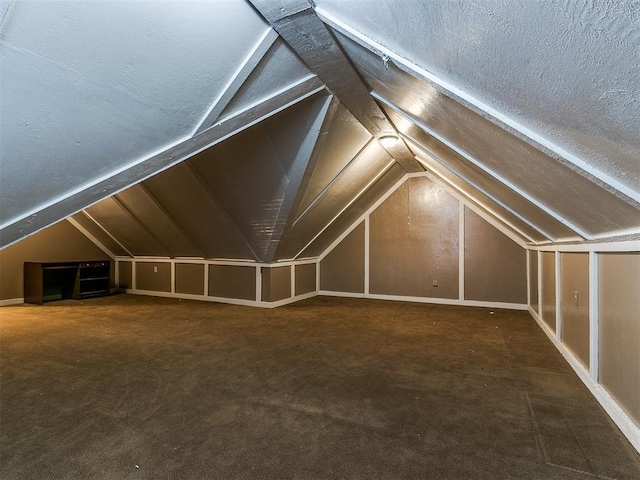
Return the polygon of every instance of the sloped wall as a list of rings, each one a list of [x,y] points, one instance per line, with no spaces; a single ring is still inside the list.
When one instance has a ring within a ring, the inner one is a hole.
[[[538,287],[542,316],[530,305],[529,311],[634,446],[640,451],[640,343],[640,242],[630,242],[572,245],[556,245],[533,248],[530,253],[539,254],[542,282]],[[536,267],[530,260],[530,277]]]
[[[109,256],[99,248],[67,221],[62,221],[42,231],[0,251],[0,300],[23,299],[23,264],[30,261],[43,262],[56,262],[94,260],[110,260]],[[114,278],[114,262],[112,262],[112,283]]]
[[[350,233],[320,259],[320,288],[322,294],[359,296],[470,305],[500,305],[513,308],[526,309],[527,291],[526,250],[465,206],[456,198],[425,176],[415,176],[408,179],[379,205]]]

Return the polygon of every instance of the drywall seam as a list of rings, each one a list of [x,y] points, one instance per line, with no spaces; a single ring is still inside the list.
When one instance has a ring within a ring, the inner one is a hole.
[[[88,239],[109,256],[114,261],[116,257],[115,254],[110,250],[94,236],[74,219],[72,217],[68,217],[66,220]]]
[[[13,299],[8,299],[0,300],[0,307],[5,306],[9,306],[19,304],[23,304],[24,302],[24,298],[11,298]]]
[[[532,317],[562,355],[603,408],[636,450],[640,453],[640,429],[626,413],[610,395],[603,386],[596,382],[585,368],[566,346],[559,341],[554,333],[542,320],[533,309],[529,308],[528,310]]]
[[[481,170],[536,206],[555,219],[584,238],[591,239],[591,235],[562,216],[530,194],[525,191],[493,170],[458,146],[429,127],[421,121],[410,115],[394,103],[373,90],[372,96],[391,108],[406,119],[445,145]]]
[[[208,110],[198,123],[196,127],[192,132],[191,136],[194,136],[211,126],[220,114],[233,98],[250,75],[267,53],[278,37],[278,35],[273,28],[269,27],[259,39],[228,82],[213,102]]]
[[[403,71],[430,84],[439,92],[456,101],[522,140],[589,179],[627,203],[637,208],[640,207],[640,193],[627,186],[538,134],[460,89],[454,86],[385,47],[377,42],[340,21],[321,8],[315,8],[316,14],[328,25],[377,55],[388,58]]]
[[[398,295],[369,294],[346,292],[340,292],[325,290],[320,290],[318,295],[354,298],[362,298],[380,300],[385,300],[417,303],[438,304],[443,305],[476,307],[525,311],[527,310],[528,306],[524,304],[500,302],[491,302],[429,297],[404,296]]]

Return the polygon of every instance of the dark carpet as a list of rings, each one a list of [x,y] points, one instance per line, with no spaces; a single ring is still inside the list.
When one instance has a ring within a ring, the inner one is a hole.
[[[0,308],[0,479],[309,479],[640,479],[640,458],[526,312],[468,308],[320,297],[272,310],[124,295],[87,301],[63,301],[38,306],[24,305]]]

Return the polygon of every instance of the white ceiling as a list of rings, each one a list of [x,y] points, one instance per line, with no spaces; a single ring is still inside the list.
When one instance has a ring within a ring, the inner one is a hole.
[[[570,0],[551,2],[488,0],[477,2],[401,0],[315,0],[315,8],[306,0],[252,0],[84,2],[55,0],[41,1],[0,1],[0,239],[3,247],[79,211],[75,218],[120,254],[244,258],[269,261],[315,252],[337,235],[352,211],[372,203],[405,172],[427,172],[529,243],[640,236],[640,6],[633,2]],[[385,152],[375,139],[390,131],[398,132],[403,140]],[[195,231],[205,218],[210,227]]]

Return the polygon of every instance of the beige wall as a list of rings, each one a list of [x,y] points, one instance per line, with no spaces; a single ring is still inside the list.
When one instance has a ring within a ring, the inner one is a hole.
[[[100,249],[68,222],[64,220],[19,242],[0,251],[0,300],[23,298],[23,262],[55,262],[93,260],[109,260],[109,256]],[[112,270],[111,275],[113,287],[115,262],[111,262]]]
[[[527,300],[527,280],[526,259],[527,251],[469,209],[465,208],[465,266],[464,298],[468,300],[487,301],[526,304]]]
[[[262,268],[262,301],[272,302],[291,297],[291,267],[287,266],[285,267]]]
[[[370,215],[370,293],[375,294],[444,298],[458,298],[459,222],[458,201],[427,178],[421,177],[408,180]],[[438,287],[433,286],[434,281],[438,281]]]
[[[123,261],[119,261],[119,282],[118,287],[121,289],[133,289],[132,280],[132,262]]]
[[[542,267],[541,277],[542,283],[541,287],[542,293],[542,319],[554,332],[556,329],[556,291],[555,268],[555,252],[540,252],[542,259],[541,265]]]
[[[528,252],[529,256],[529,283],[530,301],[529,305],[530,305],[536,313],[539,309],[538,300],[538,252],[533,250]]]
[[[590,348],[589,341],[590,337],[589,328],[589,253],[561,253],[561,306],[562,342],[568,347],[587,369],[589,368],[589,352]]]
[[[634,420],[640,428],[640,253],[629,253],[627,254],[599,254],[599,378],[602,385]]]
[[[135,267],[136,289],[161,292],[171,292],[171,266],[169,263],[157,262],[136,262]]]
[[[364,223],[357,227],[333,250],[320,262],[320,290],[357,293],[364,293]]]
[[[204,271],[205,265],[200,264],[175,263],[175,289],[176,293],[181,293],[197,295],[204,295]]]
[[[295,294],[296,296],[316,291],[316,263],[311,264],[295,265]]]
[[[247,266],[209,265],[209,295],[226,298],[230,298],[252,300],[256,300],[256,268]]]

